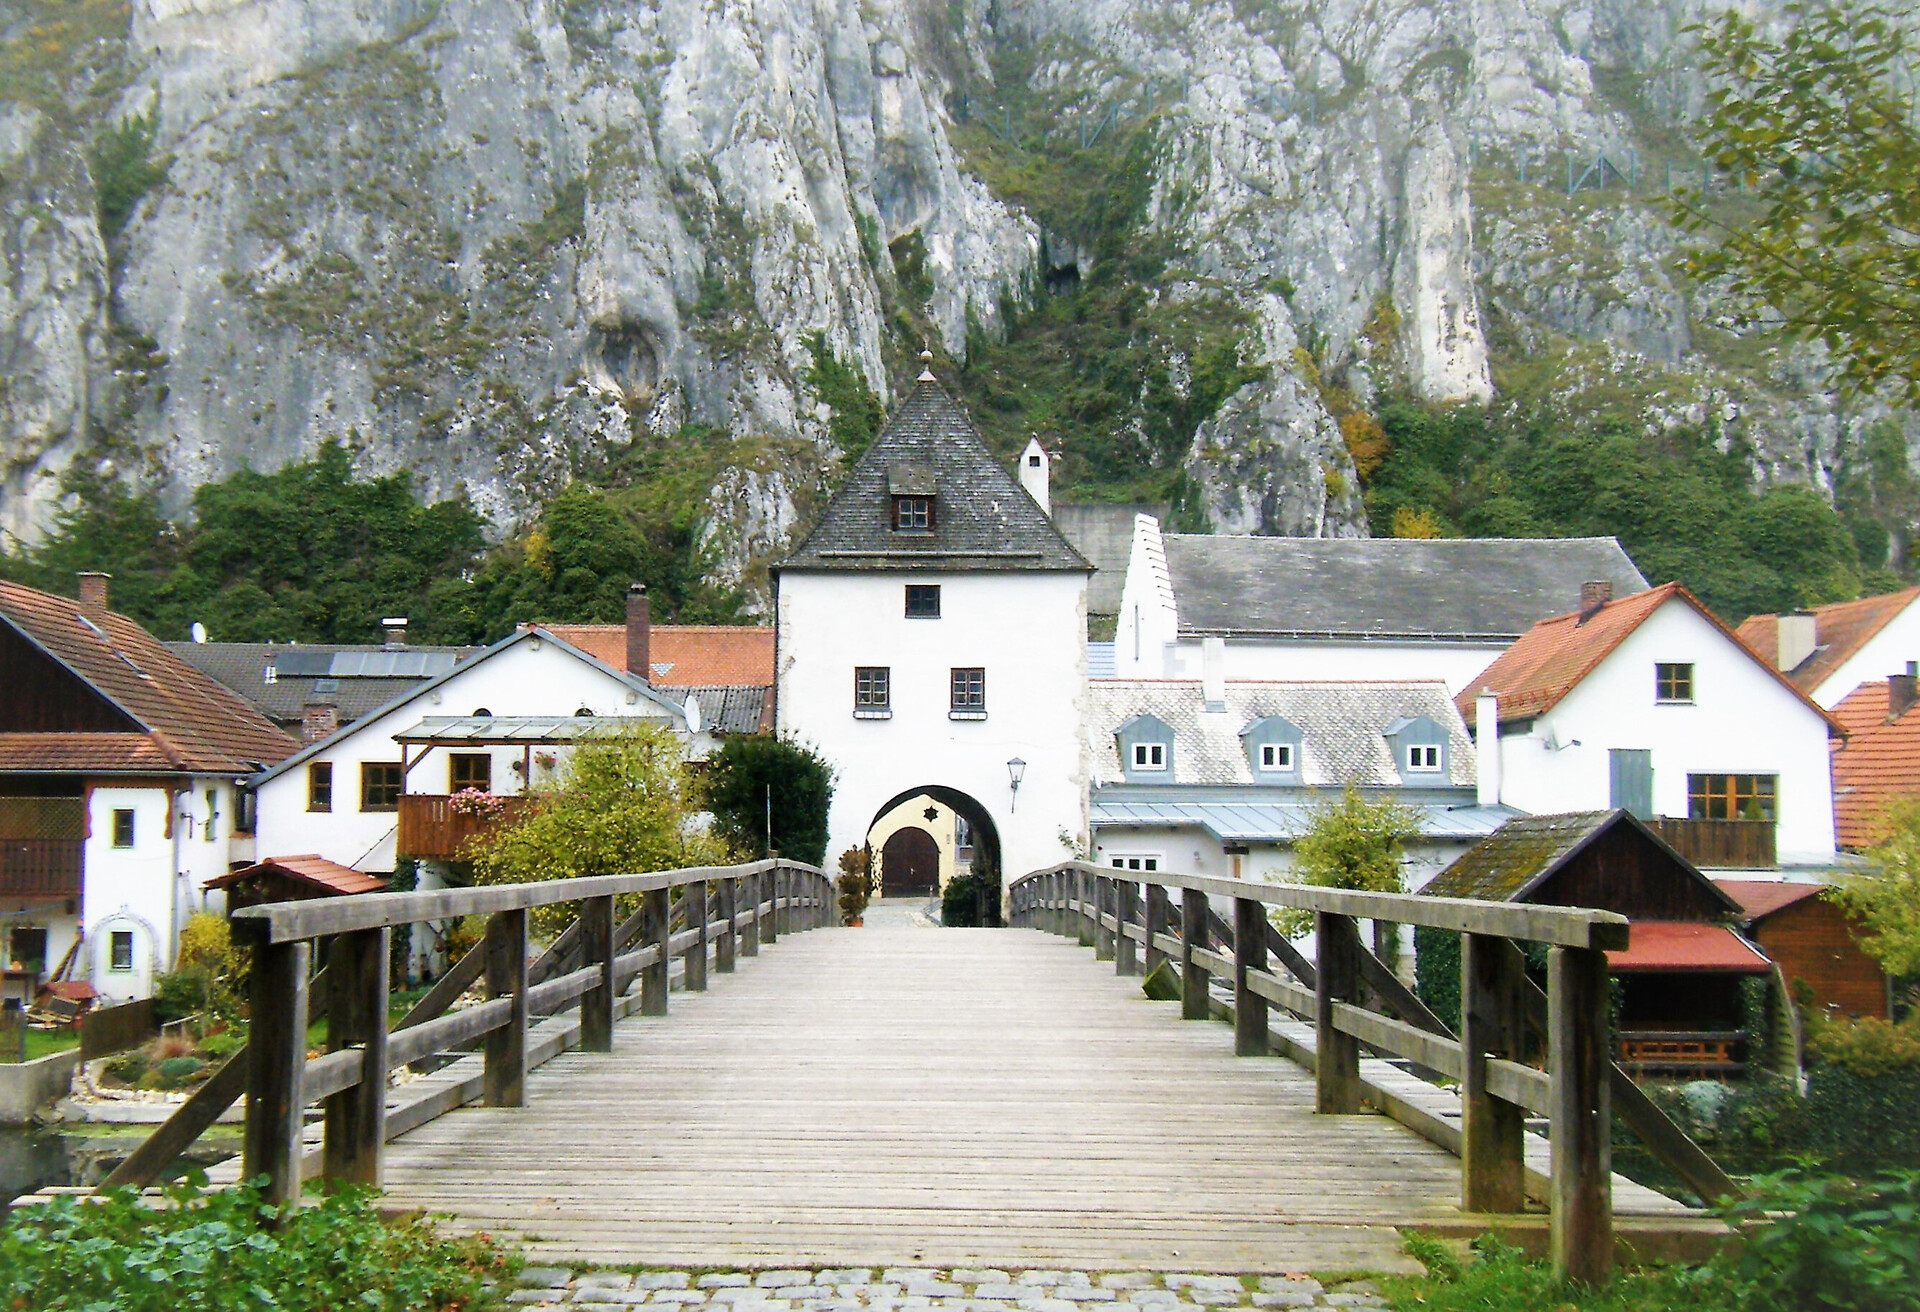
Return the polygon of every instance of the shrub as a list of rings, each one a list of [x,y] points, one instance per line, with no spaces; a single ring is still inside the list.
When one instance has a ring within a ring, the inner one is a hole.
[[[206,1063],[199,1058],[189,1055],[164,1058],[156,1064],[152,1072],[156,1088],[169,1089],[178,1088],[194,1079],[205,1069]]]
[[[1920,1013],[1911,1013],[1898,1024],[1875,1018],[1822,1018],[1810,1009],[1807,1013],[1807,1051],[1820,1062],[1843,1067],[1857,1076],[1876,1077],[1899,1071],[1920,1070]]]
[[[350,1307],[375,1312],[449,1312],[491,1305],[482,1280],[507,1274],[512,1263],[484,1237],[446,1238],[419,1220],[390,1224],[382,1220],[367,1189],[343,1188],[287,1213],[268,1205],[253,1186],[208,1191],[199,1172],[166,1192],[172,1207],[148,1208],[133,1190],[115,1189],[84,1201],[68,1197],[11,1213],[0,1233],[0,1307],[56,1312],[111,1308],[118,1312],[223,1312],[272,1308],[279,1312],[329,1312]]]
[[[1754,1308],[1845,1309],[1849,1312],[1915,1312],[1920,1309],[1920,1172],[1885,1173],[1865,1182],[1790,1171],[1755,1179],[1750,1197],[1730,1208],[1730,1220],[1754,1222],[1737,1257],[1721,1257],[1714,1273],[1741,1286],[1745,1304]]]
[[[203,1035],[195,1046],[194,1054],[210,1064],[221,1062],[233,1055],[245,1042],[244,1036],[231,1027]]]
[[[128,1086],[136,1085],[147,1072],[150,1062],[144,1049],[133,1049],[121,1053],[109,1059],[105,1066],[106,1074]]]
[[[842,873],[836,880],[839,907],[843,919],[850,922],[862,916],[871,896],[870,854],[865,847],[850,847],[840,855],[839,864]]]
[[[167,1024],[192,1016],[205,1016],[219,1013],[230,1005],[231,994],[214,973],[202,964],[191,964],[155,977],[153,997],[156,1022]]]
[[[1920,1167],[1920,1070],[1906,1069],[1871,1076],[1857,1074],[1843,1065],[1817,1064],[1810,1071],[1804,1111],[1806,1148],[1835,1167],[1872,1169],[1881,1166]]]
[[[756,856],[771,851],[817,866],[824,863],[828,833],[828,813],[833,791],[833,768],[811,748],[792,740],[754,736],[728,738],[710,758],[706,794],[721,836],[743,855]]]
[[[942,893],[942,924],[951,927],[973,927],[998,925],[999,921],[999,891],[997,878],[975,871],[950,878]]]

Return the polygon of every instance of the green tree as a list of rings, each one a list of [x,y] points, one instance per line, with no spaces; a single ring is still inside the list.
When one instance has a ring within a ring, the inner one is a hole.
[[[1920,796],[1891,802],[1882,819],[1882,838],[1868,851],[1872,871],[1851,876],[1828,894],[1857,921],[1864,932],[1859,945],[1893,978],[1920,976]]]
[[[1419,813],[1388,796],[1372,801],[1349,783],[1338,800],[1315,806],[1306,829],[1294,843],[1295,865],[1289,876],[1295,882],[1313,886],[1373,892],[1404,892],[1405,886],[1401,868],[1404,844],[1419,834]],[[1313,928],[1312,912],[1281,908],[1274,913],[1275,923],[1290,937],[1298,937]],[[1375,922],[1376,951],[1391,962],[1395,937],[1390,925]]]
[[[759,736],[727,738],[709,760],[706,784],[707,804],[715,816],[718,833],[742,853],[757,857],[770,851],[817,866],[824,863],[828,832],[828,815],[834,783],[832,766],[814,750],[794,740]]]
[[[1701,240],[1688,256],[1692,273],[1703,279],[1724,279],[1733,289],[1783,314],[1789,332],[1826,343],[1846,381],[1864,390],[1889,385],[1920,401],[1920,187],[1920,131],[1916,131],[1911,54],[1901,20],[1878,5],[1824,0],[1788,6],[1789,27],[1782,33],[1729,9],[1716,23],[1699,28],[1699,61],[1710,90],[1694,136],[1715,167],[1754,186],[1750,203],[1725,204],[1697,191],[1680,193],[1673,203],[1678,222]]]
[[[668,728],[640,721],[629,730],[581,740],[571,750],[554,784],[536,791],[537,807],[528,815],[473,846],[467,851],[476,884],[533,882],[594,875],[635,873],[725,862],[730,854],[721,838],[690,826],[698,798],[685,762],[683,745]],[[536,928],[545,935],[559,932],[573,917],[568,907],[535,909]]]
[[[860,370],[837,357],[823,332],[816,331],[802,339],[812,358],[804,377],[818,399],[829,407],[829,435],[841,452],[844,464],[849,465],[862,454],[881,430],[885,420],[885,412]]]

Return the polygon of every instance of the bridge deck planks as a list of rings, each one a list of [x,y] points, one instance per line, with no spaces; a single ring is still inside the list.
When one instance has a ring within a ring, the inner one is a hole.
[[[1234,1059],[1225,1026],[1179,1020],[1177,1007],[1145,1000],[1135,979],[1116,978],[1068,941],[1028,931],[931,930],[876,913],[865,927],[789,935],[702,994],[675,993],[669,1017],[621,1021],[612,1055],[567,1052],[528,1076],[528,1107],[451,1112],[389,1145],[385,1176],[393,1203],[452,1213],[458,1226],[524,1237],[536,1260],[718,1265],[994,1265],[1271,1271],[1409,1267],[1391,1226],[1457,1215],[1458,1160],[1381,1116],[1315,1117],[1312,1078],[1285,1059]]]

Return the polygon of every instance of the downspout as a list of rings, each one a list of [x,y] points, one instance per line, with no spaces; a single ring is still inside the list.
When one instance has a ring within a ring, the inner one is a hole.
[[[181,870],[181,818],[178,812],[181,799],[191,795],[191,781],[187,786],[178,792],[170,792],[168,800],[169,832],[171,848],[170,876],[168,882],[169,903],[168,912],[168,938],[166,946],[166,969],[172,970],[177,953],[180,930],[179,917]]]

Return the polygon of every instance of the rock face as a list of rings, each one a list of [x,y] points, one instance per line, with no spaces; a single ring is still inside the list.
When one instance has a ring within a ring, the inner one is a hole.
[[[1180,254],[1185,280],[1245,312],[1243,363],[1260,371],[1194,431],[1185,470],[1208,520],[1222,531],[1351,535],[1368,529],[1338,418],[1392,381],[1435,399],[1489,400],[1502,358],[1558,360],[1571,397],[1598,350],[1647,391],[1650,423],[1719,407],[1747,427],[1761,476],[1823,480],[1854,432],[1886,412],[1851,414],[1825,394],[1817,358],[1702,347],[1702,315],[1667,270],[1673,243],[1645,185],[1560,195],[1564,158],[1638,159],[1642,138],[1698,103],[1680,31],[1709,0],[1321,0],[1284,6],[1218,0],[196,0],[72,0],[118,36],[70,67],[54,93],[0,102],[0,457],[0,529],[28,541],[47,525],[72,462],[158,487],[177,510],[201,481],[302,458],[329,436],[349,439],[368,473],[410,468],[434,496],[464,487],[503,531],[585,466],[701,425],[740,442],[706,509],[719,572],[735,583],[789,535],[836,456],[807,372],[823,344],[886,399],[927,337],[955,362],[1084,260],[987,187],[957,154],[949,130],[1015,66],[1037,102],[1156,116],[1146,226]],[[107,125],[151,114],[165,181],[136,197],[123,231],[104,237],[89,145]],[[47,33],[54,0],[0,0],[9,60]]]

